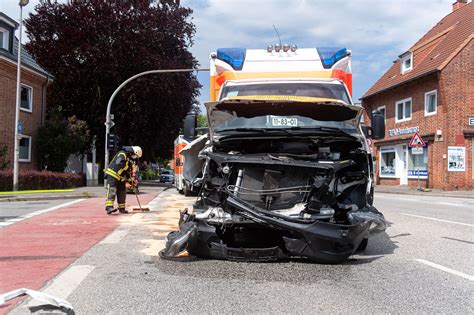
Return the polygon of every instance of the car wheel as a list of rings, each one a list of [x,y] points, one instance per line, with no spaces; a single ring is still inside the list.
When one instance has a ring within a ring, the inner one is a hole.
[[[187,185],[185,181],[183,184],[183,194],[188,197],[192,195],[192,192],[188,185]]]
[[[356,251],[363,251],[367,248],[368,244],[368,238],[364,238],[358,247]]]

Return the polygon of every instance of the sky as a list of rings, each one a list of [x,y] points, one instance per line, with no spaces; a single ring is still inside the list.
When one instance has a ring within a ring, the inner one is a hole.
[[[196,26],[194,44],[190,49],[199,62],[201,68],[209,68],[209,53],[223,47],[243,47],[251,49],[264,48],[279,41],[272,25],[278,29],[282,43],[296,44],[299,48],[334,47],[345,47],[352,51],[353,97],[355,102],[364,94],[403,52],[407,51],[413,44],[442,18],[452,11],[452,4],[454,0],[294,0],[181,0],[181,5],[193,8],[192,21]],[[17,21],[19,17],[18,0],[0,0],[0,10]],[[203,103],[209,100],[209,72],[202,72],[197,75],[202,86],[199,102]],[[30,0],[30,4],[25,9],[25,13],[33,12],[38,0]]]

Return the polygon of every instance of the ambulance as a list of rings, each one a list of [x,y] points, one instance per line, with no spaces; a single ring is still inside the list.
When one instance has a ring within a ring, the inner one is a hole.
[[[383,215],[373,205],[373,165],[367,138],[382,139],[386,130],[382,113],[373,113],[371,127],[364,125],[362,117],[363,107],[352,102],[351,52],[345,48],[302,48],[286,44],[269,46],[265,49],[221,48],[210,54],[210,102],[206,103],[209,131],[207,138],[195,143],[195,158],[201,162],[192,164],[201,169],[201,189],[191,212],[180,212],[179,230],[168,234],[165,249],[159,253],[164,258],[174,257],[186,250],[190,254],[200,257],[241,261],[270,261],[297,257],[323,263],[341,263],[356,252],[365,250],[372,235],[385,231],[387,224]],[[195,125],[183,130],[189,134]]]

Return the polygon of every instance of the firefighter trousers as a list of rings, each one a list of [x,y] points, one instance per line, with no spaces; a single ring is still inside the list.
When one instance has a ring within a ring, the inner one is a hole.
[[[113,207],[114,205],[115,198],[117,197],[118,210],[119,209],[125,209],[126,199],[126,182],[117,180],[111,176],[107,176],[107,186],[106,203],[106,207]]]

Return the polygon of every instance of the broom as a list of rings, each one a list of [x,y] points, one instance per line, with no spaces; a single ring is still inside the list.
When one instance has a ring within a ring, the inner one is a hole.
[[[138,196],[137,189],[136,187],[134,190],[135,196],[136,196],[139,207],[140,208],[134,207],[133,206],[132,211],[135,212],[148,212],[151,210],[147,207],[142,207]]]

